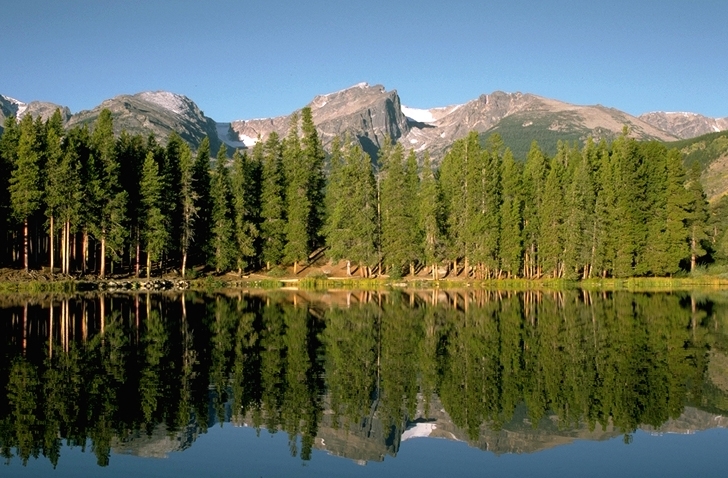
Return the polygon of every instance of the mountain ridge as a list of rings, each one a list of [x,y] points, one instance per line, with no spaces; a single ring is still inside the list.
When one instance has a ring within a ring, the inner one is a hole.
[[[620,134],[624,125],[629,126],[631,136],[641,140],[656,140],[666,142],[698,136],[707,132],[728,130],[728,118],[711,118],[695,113],[652,112],[634,116],[620,110],[600,105],[577,105],[529,93],[494,91],[464,103],[424,109],[403,105],[397,91],[363,82],[334,92],[315,96],[307,105],[311,107],[314,121],[325,146],[329,145],[335,136],[348,136],[358,141],[373,158],[387,138],[419,153],[429,150],[435,160],[441,159],[451,143],[475,130],[483,136],[498,132],[517,157],[524,156],[531,141],[535,138],[546,152],[551,152],[558,140],[583,142],[588,136],[598,139],[612,139]],[[166,91],[146,91],[130,95],[119,95],[104,101],[93,109],[73,113],[66,107],[44,102],[23,102],[0,94],[0,121],[8,116],[30,114],[47,117],[59,107],[68,126],[92,123],[104,107],[111,110],[117,132],[124,129],[132,133],[153,134],[162,142],[174,131],[196,148],[204,136],[210,136],[214,153],[222,143],[231,148],[251,148],[259,139],[264,141],[273,130],[281,136],[288,134],[292,115],[302,110],[298,109],[287,115],[268,118],[239,119],[231,122],[218,122],[208,117],[189,97]]]

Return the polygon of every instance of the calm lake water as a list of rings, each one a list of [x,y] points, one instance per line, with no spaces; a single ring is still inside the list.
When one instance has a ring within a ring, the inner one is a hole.
[[[0,295],[0,476],[641,476],[726,476],[728,467],[728,293],[528,292],[457,291],[327,292],[282,291],[268,294],[241,292],[210,294]]]

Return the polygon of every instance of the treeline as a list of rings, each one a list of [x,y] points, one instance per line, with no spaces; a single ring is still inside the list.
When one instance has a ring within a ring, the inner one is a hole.
[[[346,261],[348,274],[399,276],[427,271],[436,279],[449,275],[486,279],[511,277],[584,279],[592,277],[664,276],[695,268],[699,261],[720,256],[726,226],[711,218],[696,169],[688,175],[679,152],[657,143],[639,143],[625,133],[610,144],[588,140],[582,148],[561,142],[555,156],[549,158],[534,141],[525,161],[517,161],[496,134],[482,146],[476,132],[454,143],[437,170],[426,152],[422,161],[400,144],[384,144],[374,163],[355,140],[336,138],[327,157],[307,107],[291,121],[289,133],[283,139],[274,133],[248,151],[235,151],[230,166],[225,145],[218,152],[214,169],[210,169],[209,141],[203,141],[196,154],[174,133],[163,147],[150,136],[113,135],[111,112],[105,110],[91,129],[84,126],[64,131],[59,112],[44,123],[40,118],[7,119],[0,143],[0,222],[9,225],[1,237],[0,264],[22,265],[26,269],[47,264],[66,273],[93,271],[103,277],[109,267],[139,274],[144,263],[148,275],[154,266],[185,271],[191,265],[207,264],[219,272],[251,270],[293,265],[294,274],[324,251],[331,261]]]

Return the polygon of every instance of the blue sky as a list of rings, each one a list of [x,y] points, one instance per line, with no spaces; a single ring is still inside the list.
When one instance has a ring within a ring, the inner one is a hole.
[[[577,104],[602,104],[636,114],[656,110],[696,112],[715,117],[728,116],[728,2],[724,1],[507,1],[293,1],[83,0],[4,0],[0,10],[0,93],[23,101],[44,100],[69,106],[73,112],[94,107],[113,95],[163,89],[190,96],[208,116],[220,121],[287,114],[317,96],[364,81],[398,91],[404,105],[425,108],[461,103],[496,90],[529,92]]]

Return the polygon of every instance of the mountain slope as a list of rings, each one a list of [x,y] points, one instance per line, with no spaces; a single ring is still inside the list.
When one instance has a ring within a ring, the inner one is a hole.
[[[686,165],[691,166],[694,162],[699,165],[701,172],[701,182],[708,199],[711,203],[728,193],[728,131],[712,133],[682,141],[667,143],[667,146],[677,148],[683,155]]]
[[[440,157],[451,142],[473,130],[486,135],[497,132],[503,137],[505,144],[512,148],[516,157],[524,157],[532,140],[536,139],[544,150],[554,153],[558,140],[583,141],[588,137],[611,139],[620,134],[624,125],[629,126],[631,136],[644,140],[654,139],[663,141],[676,140],[676,137],[624,112],[599,105],[591,106],[575,105],[530,94],[497,92],[487,95],[482,95],[477,99],[461,105],[427,110],[435,120],[427,123],[418,123],[404,140],[418,151],[429,149],[435,157]]]
[[[217,151],[220,143],[218,136],[218,128],[216,122],[204,115],[194,102],[185,96],[163,91],[144,92],[133,95],[121,95],[105,101],[95,108],[74,114],[68,122],[68,126],[73,126],[79,124],[92,124],[98,117],[102,109],[107,109],[111,111],[114,123],[114,129],[117,134],[124,130],[132,134],[140,134],[144,135],[153,134],[160,142],[165,143],[170,134],[175,131],[195,149],[205,137],[209,135],[213,154]]]
[[[693,138],[710,133],[719,132],[728,130],[728,118],[710,118],[696,113],[680,112],[651,112],[639,116],[639,118],[648,123],[681,139]]]

